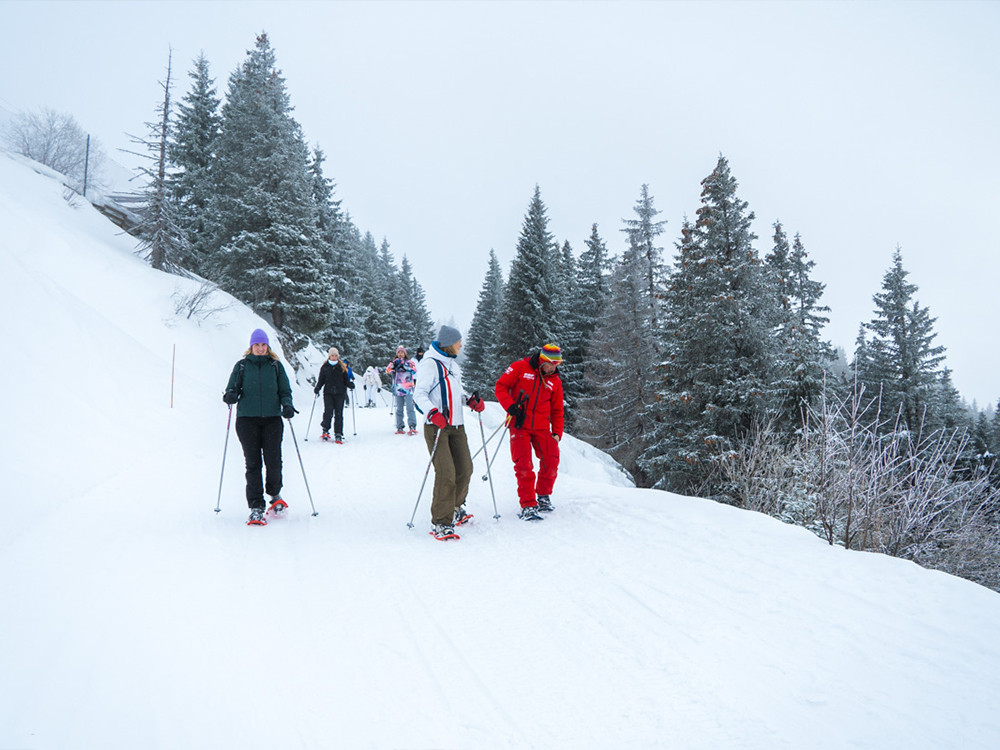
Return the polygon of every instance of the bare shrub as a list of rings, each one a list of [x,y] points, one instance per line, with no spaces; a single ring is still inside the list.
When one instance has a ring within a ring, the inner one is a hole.
[[[895,417],[888,421],[882,416],[880,398],[866,399],[863,388],[857,387],[841,399],[826,393],[818,404],[809,409],[802,430],[790,443],[769,424],[758,425],[720,462],[728,489],[740,505],[810,529],[830,543],[850,549],[881,552],[964,577],[1000,591],[1000,498],[991,484],[988,470],[965,479],[959,463],[970,437],[963,430],[905,431]]]
[[[40,112],[17,114],[8,124],[4,131],[4,139],[10,150],[39,162],[64,175],[73,189],[82,190],[86,164],[88,180],[91,184],[98,184],[105,159],[104,153],[96,139],[91,138],[89,164],[87,162],[87,134],[71,115],[56,112],[44,107]]]
[[[183,292],[179,288],[174,291],[173,296],[175,314],[189,319],[193,317],[200,322],[209,318],[230,308],[232,304],[231,299],[225,297],[220,294],[217,299],[218,286],[209,281],[203,281],[197,288],[189,292]]]

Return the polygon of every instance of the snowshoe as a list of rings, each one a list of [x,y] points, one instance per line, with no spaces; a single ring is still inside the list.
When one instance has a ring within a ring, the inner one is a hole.
[[[324,441],[330,441],[331,438],[328,432],[323,432],[320,438]]]
[[[283,516],[288,507],[287,503],[279,496],[274,496],[271,501],[267,511],[267,514],[277,517]]]
[[[408,430],[408,435],[412,436],[417,434],[417,432],[416,428],[410,428],[409,432]]]
[[[534,506],[527,506],[522,508],[518,516],[518,517],[526,521],[539,521],[544,520],[538,511],[538,507],[533,505]]]
[[[429,533],[438,540],[443,541],[455,539],[455,540],[460,539],[459,535],[455,533],[453,525],[439,525],[435,524]]]
[[[261,507],[252,509],[246,525],[267,525],[267,522],[264,516],[265,511]]]
[[[546,495],[542,495],[537,497],[538,509],[539,512],[550,512],[554,511],[554,507],[551,501],[550,496]]]
[[[401,435],[405,434],[403,429],[397,429],[395,433],[395,434],[400,435]]]
[[[461,526],[473,519],[474,515],[467,512],[464,506],[461,506],[455,511],[454,526]]]
[[[337,444],[343,444],[344,440],[343,436],[339,435],[338,434],[335,438],[334,442]]]

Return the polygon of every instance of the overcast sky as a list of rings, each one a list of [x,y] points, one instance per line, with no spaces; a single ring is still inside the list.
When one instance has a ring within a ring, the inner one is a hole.
[[[193,58],[205,51],[220,93],[262,29],[271,37],[299,121],[310,144],[324,148],[339,197],[359,228],[389,242],[397,261],[407,255],[438,321],[470,324],[492,247],[507,272],[535,184],[540,186],[554,235],[580,253],[595,221],[613,253],[623,250],[622,226],[646,183],[667,224],[662,246],[670,260],[684,215],[695,217],[702,181],[723,153],[756,217],[757,250],[770,251],[773,221],[780,219],[789,235],[800,232],[832,311],[827,336],[851,355],[859,324],[873,318],[873,300],[898,244],[921,304],[929,306],[957,388],[981,406],[1000,398],[998,337],[1000,262],[1000,2],[291,2],[59,2],[0,0],[0,107],[16,112],[46,107],[71,114],[112,152],[129,144],[124,132],[141,133],[160,97],[169,47],[174,53],[176,100],[188,91]]]

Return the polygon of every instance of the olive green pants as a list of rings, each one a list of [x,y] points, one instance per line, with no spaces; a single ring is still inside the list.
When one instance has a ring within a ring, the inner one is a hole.
[[[473,466],[464,426],[459,424],[441,430],[433,460],[435,475],[431,508],[432,523],[439,525],[453,525],[455,510],[465,502],[473,470]],[[433,450],[438,427],[427,423],[424,427],[424,436],[429,452]]]

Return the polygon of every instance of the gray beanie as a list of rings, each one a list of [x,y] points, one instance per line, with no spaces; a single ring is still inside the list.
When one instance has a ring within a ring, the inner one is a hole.
[[[462,336],[459,330],[453,327],[446,325],[442,325],[438,335],[438,344],[443,348],[451,346],[461,340]]]

